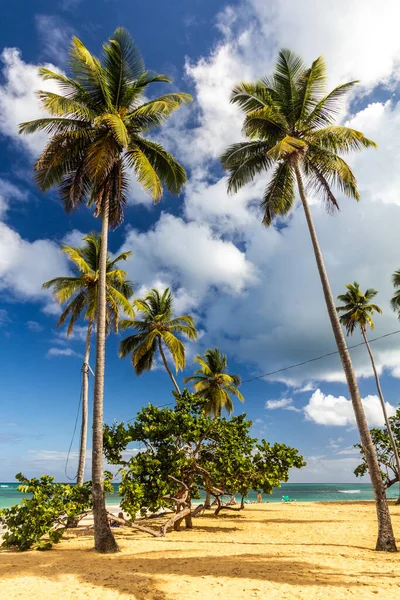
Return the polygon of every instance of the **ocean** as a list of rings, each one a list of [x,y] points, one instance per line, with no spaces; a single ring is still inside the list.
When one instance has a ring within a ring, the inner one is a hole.
[[[313,484],[298,484],[284,483],[281,488],[274,489],[272,495],[263,495],[263,502],[281,502],[283,494],[290,497],[288,498],[301,502],[330,502],[364,500],[373,500],[373,493],[371,484],[365,483],[339,484],[341,483]],[[0,483],[0,509],[9,507],[20,502],[24,495],[17,491],[18,483]],[[118,484],[114,485],[115,493],[112,495],[107,495],[106,503],[110,505],[119,503]],[[394,485],[387,493],[388,498],[397,498],[398,486]],[[257,495],[251,492],[247,500],[255,501]]]

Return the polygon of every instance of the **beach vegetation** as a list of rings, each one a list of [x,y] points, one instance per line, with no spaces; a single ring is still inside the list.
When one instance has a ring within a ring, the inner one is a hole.
[[[54,476],[43,475],[39,478],[28,479],[20,473],[15,478],[22,484],[17,488],[20,493],[32,495],[30,497],[22,499],[21,503],[0,511],[0,522],[5,528],[3,535],[2,546],[6,548],[13,548],[23,552],[30,549],[47,550],[52,548],[53,544],[59,543],[68,526],[70,520],[79,521],[92,506],[92,495],[90,483],[81,486],[58,483],[54,483]]]
[[[210,416],[205,411],[207,400],[189,392],[185,389],[181,395],[175,394],[176,403],[173,407],[149,405],[141,409],[133,423],[115,423],[104,428],[105,455],[109,463],[118,466],[121,479],[119,490],[122,507],[134,521],[138,513],[143,516],[168,508],[174,511],[162,528],[164,533],[169,526],[177,528],[184,519],[187,528],[192,528],[192,518],[203,508],[192,503],[208,491],[215,500],[215,515],[228,506],[226,500],[236,495],[243,497],[240,507],[244,508],[244,501],[250,490],[261,490],[268,495],[283,481],[287,481],[290,468],[300,468],[306,464],[296,449],[277,443],[271,445],[264,440],[260,441],[250,435],[251,423],[244,414],[229,419]],[[127,448],[132,443],[134,448]]]
[[[389,436],[387,428],[373,428],[370,432],[375,447],[383,481],[387,490],[398,482],[400,487],[400,474],[397,462],[394,455],[392,438]],[[398,408],[395,414],[389,418],[393,439],[399,450],[400,446],[400,408]],[[360,457],[362,462],[355,469],[354,474],[358,477],[362,477],[366,475],[368,471],[368,466],[366,461],[364,449],[360,443],[353,446],[360,451]],[[399,492],[396,504],[400,504],[400,490]]]

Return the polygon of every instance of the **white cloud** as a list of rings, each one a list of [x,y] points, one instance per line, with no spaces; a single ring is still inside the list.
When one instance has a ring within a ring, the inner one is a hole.
[[[35,23],[42,49],[43,56],[52,60],[59,64],[63,65],[66,61],[69,47],[73,33],[72,29],[60,16],[40,14],[35,16]]]
[[[48,350],[48,351],[46,355],[48,357],[80,357],[82,356],[70,348],[61,348],[53,347]]]
[[[5,48],[0,57],[3,64],[3,76],[4,82],[0,86],[0,132],[14,140],[18,144],[26,148],[34,155],[38,155],[46,143],[47,136],[44,132],[39,132],[32,135],[18,136],[18,125],[22,122],[43,117],[47,114],[40,108],[35,92],[40,89],[58,92],[57,83],[49,81],[43,82],[38,76],[38,66],[26,63],[22,60],[20,52],[17,48]],[[60,71],[53,64],[45,64],[51,70]]]
[[[340,455],[352,455],[359,456],[360,454],[360,450],[351,446],[350,446],[342,449],[335,454]]]
[[[266,401],[265,406],[266,409],[271,410],[281,409],[285,409],[294,403],[292,398],[281,398],[283,399],[275,400],[270,400]]]
[[[321,54],[327,58],[332,81],[360,79],[364,87],[371,88],[378,84],[387,82],[399,76],[400,41],[397,31],[397,23],[400,19],[400,6],[397,0],[387,0],[383,8],[380,0],[351,0],[338,0],[334,3],[321,2],[317,3],[312,0],[273,0],[267,3],[263,0],[249,0],[248,6],[254,10],[254,14],[247,12],[248,21],[255,16],[258,20],[261,31],[270,48],[289,47],[302,54],[308,63]],[[368,34],[373,31],[373,36]]]
[[[358,483],[363,483],[368,482],[368,478],[364,478],[356,479],[354,475],[354,470],[361,461],[355,457],[331,458],[323,455],[318,455],[314,456],[305,456],[305,460],[308,465],[300,470],[292,469],[290,475],[290,482],[295,483],[308,483],[311,481],[317,483],[325,483],[328,481],[331,483],[354,483],[354,490],[358,489]]]
[[[0,327],[10,322],[9,316],[7,310],[3,309],[0,309]]]
[[[43,328],[38,322],[34,321],[27,321],[26,324],[27,328],[32,331],[35,332],[40,332],[44,329]]]
[[[256,280],[256,271],[251,263],[245,259],[245,255],[231,242],[220,239],[207,225],[195,222],[187,223],[180,218],[163,213],[154,228],[144,233],[129,231],[123,249],[132,249],[134,253],[133,257],[127,261],[126,265],[132,279],[147,287],[156,279],[167,284],[171,283],[191,291],[185,293],[186,298],[195,294],[199,301],[204,294],[212,288],[238,295],[252,282]]]
[[[11,205],[11,201],[15,200],[18,201],[25,200],[27,197],[27,192],[23,191],[9,181],[0,178],[0,219],[4,218]]]
[[[356,424],[352,403],[343,396],[336,397],[332,395],[324,395],[319,388],[314,392],[304,410],[307,419],[321,425],[338,426],[355,426]],[[379,399],[377,396],[369,395],[362,399],[367,420],[370,427],[378,427],[384,425],[384,419]],[[396,411],[395,407],[386,402],[386,407],[388,416],[393,416]]]
[[[58,245],[49,240],[39,239],[32,242],[25,240],[15,231],[3,223],[0,223],[0,289],[14,300],[22,301],[31,300],[39,300],[52,305],[50,293],[42,289],[42,284],[53,277],[69,274],[66,258],[59,249]]]

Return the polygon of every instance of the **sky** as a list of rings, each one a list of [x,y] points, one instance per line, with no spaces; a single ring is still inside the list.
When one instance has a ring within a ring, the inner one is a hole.
[[[179,199],[166,195],[157,207],[132,179],[124,223],[109,236],[110,252],[134,251],[125,266],[138,296],[151,287],[173,286],[176,314],[192,314],[201,333],[198,341],[187,345],[187,369],[177,376],[178,382],[193,372],[195,355],[216,346],[228,355],[229,369],[246,380],[335,350],[305,220],[299,203],[279,227],[262,228],[258,201],[269,176],[262,176],[233,196],[228,196],[219,157],[226,146],[241,139],[241,114],[228,100],[233,85],[240,80],[253,80],[271,73],[279,48],[290,47],[309,63],[322,53],[327,60],[330,87],[349,80],[360,80],[338,118],[378,142],[378,150],[369,150],[348,159],[358,178],[361,200],[357,203],[338,194],[341,211],[332,217],[314,197],[309,200],[335,298],[348,282],[358,281],[362,288],[375,287],[383,314],[377,317],[373,338],[399,330],[400,326],[390,307],[392,272],[400,267],[398,232],[400,220],[400,106],[398,99],[400,75],[399,0],[338,0],[334,3],[301,0],[244,0],[227,3],[219,0],[155,0],[150,4],[135,0],[43,0],[30,3],[17,0],[2,7],[0,67],[0,481],[12,481],[17,471],[33,477],[47,472],[60,480],[75,476],[78,438],[75,434],[67,470],[65,465],[78,407],[85,324],[81,322],[70,339],[55,327],[60,310],[41,283],[72,271],[60,248],[61,243],[78,244],[84,235],[101,227],[88,208],[66,216],[54,192],[43,195],[35,187],[31,169],[46,140],[42,134],[19,138],[17,124],[41,116],[34,90],[55,88],[37,78],[39,65],[66,72],[69,40],[76,34],[95,54],[118,25],[129,29],[149,69],[169,74],[174,78],[172,89],[193,94],[194,102],[181,110],[154,136],[183,163],[188,173],[188,182]],[[291,474],[291,482],[355,482],[358,435],[339,359],[335,356],[242,384],[245,405],[235,402],[235,415],[245,411],[253,421],[253,435],[297,447],[309,465]],[[119,336],[108,337],[105,394],[105,422],[129,420],[148,402],[161,405],[172,401],[170,380],[161,366],[137,378],[128,359],[118,359]],[[399,404],[400,334],[374,341],[373,349],[390,415]],[[380,427],[383,423],[366,348],[358,346],[352,353],[369,424]],[[356,334],[350,343],[361,341]]]

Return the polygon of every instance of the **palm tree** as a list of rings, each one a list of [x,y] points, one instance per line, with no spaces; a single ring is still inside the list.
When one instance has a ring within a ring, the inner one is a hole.
[[[82,419],[79,458],[77,476],[77,485],[82,485],[84,479],[88,418],[89,361],[93,325],[96,318],[98,302],[99,264],[101,245],[101,237],[94,232],[83,238],[84,245],[80,248],[63,245],[62,250],[69,258],[77,272],[77,276],[65,277],[58,277],[44,283],[42,287],[46,289],[52,289],[54,298],[61,304],[68,303],[57,322],[57,328],[63,325],[68,318],[67,337],[72,334],[75,323],[83,316],[88,322],[84,359],[82,367]],[[119,320],[120,310],[134,317],[134,312],[129,300],[133,293],[133,283],[126,280],[127,273],[118,268],[118,263],[131,256],[132,252],[123,252],[113,259],[108,255],[106,266],[106,327],[117,332]]]
[[[42,130],[51,135],[48,144],[35,164],[36,181],[42,192],[58,186],[65,210],[70,213],[85,203],[94,208],[94,215],[100,217],[102,222],[102,240],[99,265],[99,294],[97,316],[96,361],[94,392],[92,456],[92,481],[95,549],[101,552],[115,552],[119,550],[108,523],[105,505],[103,469],[103,412],[106,322],[106,269],[108,238],[108,229],[117,227],[123,219],[123,210],[127,203],[128,171],[132,169],[140,185],[158,202],[161,198],[164,184],[171,193],[179,193],[186,180],[185,170],[161,145],[144,137],[148,131],[160,125],[182,104],[191,101],[189,94],[171,93],[147,101],[145,95],[150,84],[158,82],[171,83],[170,78],[145,69],[144,63],[128,32],[120,27],[103,47],[101,61],[91,53],[77,37],[72,40],[69,63],[71,75],[65,76],[43,67],[39,70],[42,79],[57,81],[61,94],[43,91],[38,92],[42,107],[52,116],[20,124],[20,132],[29,134]]]
[[[264,225],[271,225],[274,219],[289,213],[294,204],[296,183],[305,214],[333,332],[346,377],[361,439],[368,461],[368,467],[375,495],[379,528],[377,550],[397,551],[384,488],[359,392],[357,382],[337,313],[307,199],[305,187],[315,195],[320,195],[325,202],[328,210],[332,212],[338,209],[338,202],[332,190],[333,184],[350,197],[359,199],[356,180],[352,170],[340,155],[377,146],[360,132],[347,127],[333,125],[340,99],[355,85],[355,81],[341,84],[326,95],[326,66],[323,57],[317,58],[308,69],[300,57],[286,49],[280,51],[275,70],[272,76],[252,83],[243,82],[236,85],[232,92],[231,101],[239,106],[245,114],[243,132],[247,140],[231,145],[222,156],[223,167],[229,171],[228,192],[236,192],[244,185],[254,179],[256,175],[273,170],[261,203]]]
[[[217,347],[213,349],[207,349],[203,356],[197,355],[194,361],[200,365],[200,369],[196,370],[194,375],[185,378],[184,383],[193,383],[196,394],[206,400],[205,409],[205,413],[217,417],[221,416],[223,407],[229,415],[233,412],[233,406],[232,395],[237,397],[240,401],[244,401],[244,397],[238,389],[241,382],[240,376],[227,373],[227,356],[221,353]]]
[[[392,448],[397,467],[398,474],[400,471],[400,461],[397,447],[388,416],[378,374],[373,356],[367,336],[367,331],[368,325],[373,331],[374,325],[372,317],[375,312],[382,315],[382,309],[377,305],[370,302],[378,294],[377,290],[370,288],[363,294],[360,290],[358,282],[345,285],[348,291],[344,294],[338,296],[338,300],[345,305],[337,307],[337,311],[344,313],[340,317],[341,324],[345,327],[347,335],[352,335],[357,327],[359,327],[366,345],[371,362],[375,378],[377,389],[381,404],[385,422]],[[398,502],[400,503],[400,492]]]
[[[397,313],[397,316],[400,320],[400,270],[398,270],[393,273],[392,278],[392,282],[395,289],[395,292],[391,300],[391,306],[393,310],[393,311]]]
[[[135,308],[144,315],[142,320],[134,319],[122,320],[120,324],[121,329],[125,330],[129,328],[135,329],[137,333],[129,336],[120,342],[120,357],[123,358],[130,354],[133,367],[137,376],[153,367],[155,355],[159,351],[166,369],[178,394],[180,394],[180,390],[166,359],[163,344],[167,347],[175,365],[176,371],[185,369],[185,346],[175,334],[182,334],[190,340],[195,340],[198,336],[192,317],[185,315],[173,318],[173,297],[170,288],[166,288],[162,295],[156,288],[149,291],[143,299],[135,299],[134,304]]]

